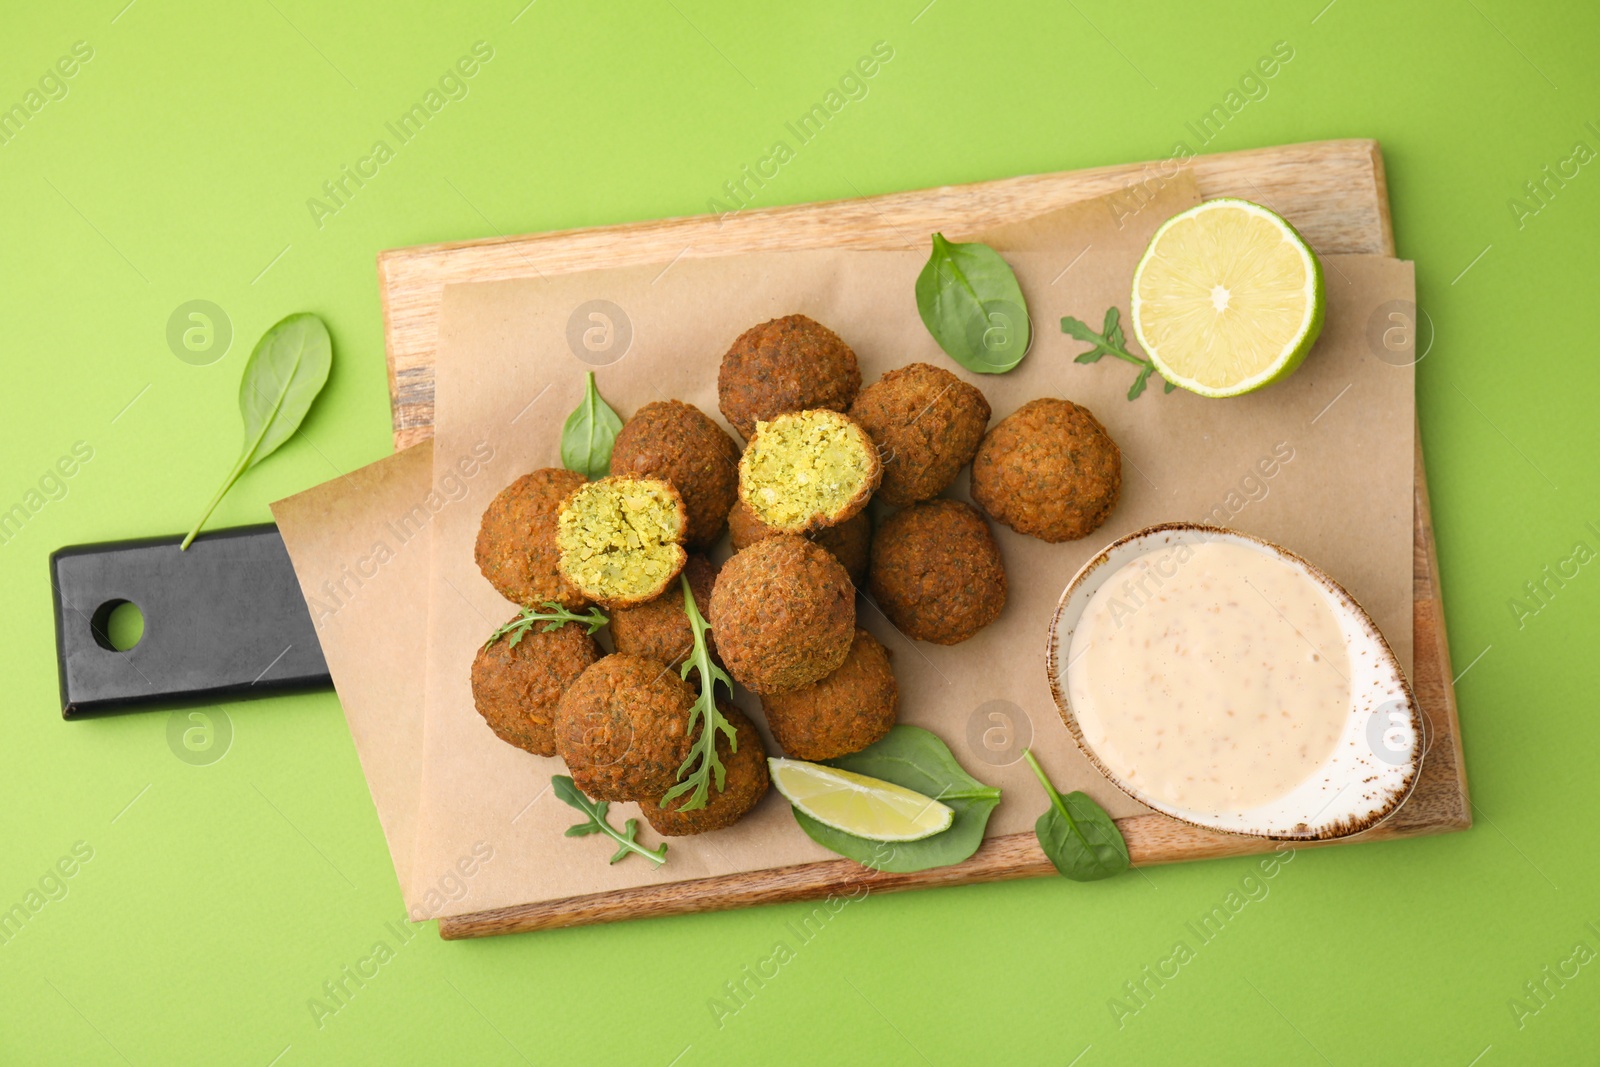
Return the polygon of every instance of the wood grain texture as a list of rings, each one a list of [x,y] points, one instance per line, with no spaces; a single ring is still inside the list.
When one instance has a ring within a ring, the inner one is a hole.
[[[433,417],[433,365],[443,287],[451,283],[512,279],[587,269],[665,262],[678,257],[825,247],[873,249],[924,246],[927,234],[937,229],[974,229],[1036,215],[1072,202],[1114,192],[1135,183],[1162,181],[1178,161],[1153,161],[820,203],[566,231],[385,250],[377,256],[396,451],[430,437]],[[1360,253],[1393,255],[1394,247],[1380,151],[1375,140],[1337,140],[1193,157],[1185,161],[1203,197],[1238,196],[1260,202],[1290,218],[1319,254]]]
[[[903,232],[922,234],[955,220],[974,228],[1044,212],[1072,201],[1113,191],[1156,172],[1157,163],[1058,173],[834,203],[769,209],[719,220],[708,217],[390,251],[379,256],[397,447],[431,434],[433,345],[441,288],[448,282],[524,277],[538,273],[653,262],[677,256],[810,247],[880,248]],[[907,874],[878,873],[842,859],[504,908],[439,920],[441,937],[458,939],[837,896],[1014,879],[1054,874],[1032,833],[992,837],[967,861],[950,867]],[[1188,162],[1204,196],[1239,195],[1267,204],[1289,217],[1319,252],[1395,254],[1382,161],[1375,141],[1318,142],[1196,158]],[[1382,840],[1464,829],[1471,821],[1419,435],[1415,506],[1414,609],[1415,661],[1413,686],[1429,727],[1427,754],[1413,794],[1394,816],[1359,839]],[[1274,842],[1211,832],[1151,813],[1118,821],[1136,866],[1272,851]]]

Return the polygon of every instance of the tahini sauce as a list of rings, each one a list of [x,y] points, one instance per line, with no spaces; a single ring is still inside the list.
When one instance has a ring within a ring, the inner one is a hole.
[[[1109,770],[1129,786],[1167,804],[1200,812],[1239,811],[1283,796],[1313,773],[1332,752],[1350,712],[1349,658],[1336,616],[1321,588],[1301,571],[1264,551],[1222,540],[1156,549],[1119,568],[1094,594],[1074,632],[1067,662],[1067,696],[1087,743]]]

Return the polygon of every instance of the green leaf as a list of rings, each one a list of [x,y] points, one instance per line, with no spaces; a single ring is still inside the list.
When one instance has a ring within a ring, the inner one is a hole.
[[[493,632],[486,641],[484,647],[489,647],[502,638],[508,639],[508,647],[515,648],[534,623],[543,622],[542,632],[549,632],[560,628],[570,622],[586,627],[588,634],[592,636],[609,621],[597,606],[591,606],[589,610],[581,615],[573,613],[555,601],[546,601],[539,611],[526,607],[521,608],[519,615]]]
[[[180,547],[187,548],[228,490],[244,472],[279,448],[299,427],[330,374],[332,353],[331,340],[325,325],[317,315],[303,312],[289,315],[270,328],[257,343],[245,365],[240,382],[239,405],[245,431],[240,456]]]
[[[907,842],[874,842],[826,826],[795,809],[794,816],[809,837],[826,848],[872,869],[902,873],[951,865],[970,857],[981,844],[988,818],[1001,799],[1001,790],[986,785],[966,772],[943,741],[930,731],[907,725],[895,725],[886,737],[857,753],[824,762],[829,765],[897,784],[938,800],[952,808],[955,817],[950,828],[923,840]]]
[[[999,374],[1013,369],[1025,356],[1032,338],[1026,303],[1013,271],[991,247],[980,243],[951,243],[936,232],[932,237],[933,251],[914,284],[918,309],[926,328],[943,350],[965,368],[976,373]]]
[[[1085,793],[1078,790],[1063,796],[1057,792],[1030,751],[1025,751],[1024,756],[1035,772],[1050,799],[1051,807],[1036,821],[1036,835],[1043,850],[1061,875],[1076,881],[1093,881],[1113,876],[1127,870],[1131,863],[1125,840],[1110,815]]]
[[[1128,353],[1118,307],[1112,306],[1106,311],[1101,334],[1097,333],[1083,321],[1070,316],[1061,318],[1062,331],[1079,340],[1096,345],[1091,351],[1082,353],[1074,358],[1077,363],[1094,363],[1109,354],[1139,368],[1139,373],[1128,392],[1127,397],[1131,402],[1144,392],[1149,376],[1156,371],[1153,361]],[[1175,386],[1165,382],[1165,392],[1171,392]]]
[[[716,736],[719,731],[728,739],[730,751],[737,751],[736,731],[716,705],[715,688],[719,682],[727,686],[731,699],[733,686],[731,678],[711,659],[707,634],[710,628],[697,606],[687,575],[680,578],[685,604],[685,613],[690,624],[694,642],[693,650],[681,666],[681,678],[688,680],[691,670],[699,674],[699,693],[686,725],[686,733],[693,734],[698,723],[700,730],[688,756],[677,771],[678,782],[658,801],[661,807],[685,793],[690,794],[689,799],[677,807],[677,811],[690,811],[704,807],[709,801],[712,779],[720,793],[725,787],[725,768],[716,750]]]
[[[1106,313],[1102,332],[1111,346],[1120,348],[1125,346],[1123,331],[1119,321],[1120,313],[1116,306],[1111,306]]]
[[[1154,368],[1152,364],[1140,370],[1126,397],[1131,401],[1137,398],[1145,389],[1147,380]]]
[[[570,413],[564,424],[560,449],[563,466],[592,480],[607,476],[615,440],[622,427],[622,421],[615,411],[598,395],[592,370],[587,376],[584,396],[577,407]]]
[[[658,866],[666,861],[667,844],[663,843],[655,850],[646,848],[637,841],[638,820],[628,819],[620,832],[608,823],[609,802],[592,800],[579,790],[570,776],[559,775],[552,778],[552,787],[557,798],[586,815],[587,821],[568,828],[564,836],[577,837],[598,833],[605,834],[619,845],[617,852],[610,857],[610,863],[615,864],[630,854],[639,854]]]

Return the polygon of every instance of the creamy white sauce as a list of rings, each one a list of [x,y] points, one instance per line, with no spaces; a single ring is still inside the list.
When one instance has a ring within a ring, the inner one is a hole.
[[[1282,797],[1316,771],[1330,756],[1351,712],[1350,662],[1338,619],[1323,590],[1304,572],[1265,551],[1221,540],[1159,548],[1133,560],[1112,574],[1092,596],[1072,636],[1066,671],[1067,695],[1086,742],[1106,767],[1128,787],[1172,806],[1203,812],[1238,811]]]

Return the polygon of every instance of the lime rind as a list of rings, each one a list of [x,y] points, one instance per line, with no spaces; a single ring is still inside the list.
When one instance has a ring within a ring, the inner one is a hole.
[[[949,829],[955,819],[953,809],[939,801],[894,783],[825,765],[778,757],[768,758],[771,784],[798,810],[821,824],[868,841],[903,842],[922,840]],[[895,823],[906,829],[890,831],[882,830],[882,823]],[[863,825],[868,821],[881,824],[877,827]]]
[[[1202,396],[1218,398],[1242,395],[1285,379],[1299,367],[1317,340],[1325,318],[1325,282],[1320,260],[1297,230],[1283,217],[1263,206],[1240,198],[1225,197],[1209,200],[1175,215],[1160,226],[1152,237],[1134,272],[1130,302],[1132,327],[1138,341],[1163,378],[1175,385]],[[1140,282],[1146,268],[1166,232],[1177,223],[1220,207],[1234,207],[1268,220],[1281,230],[1306,264],[1306,308],[1295,336],[1263,370],[1248,378],[1221,388],[1206,385],[1175,370],[1147,337],[1143,325],[1143,303],[1140,298]]]

